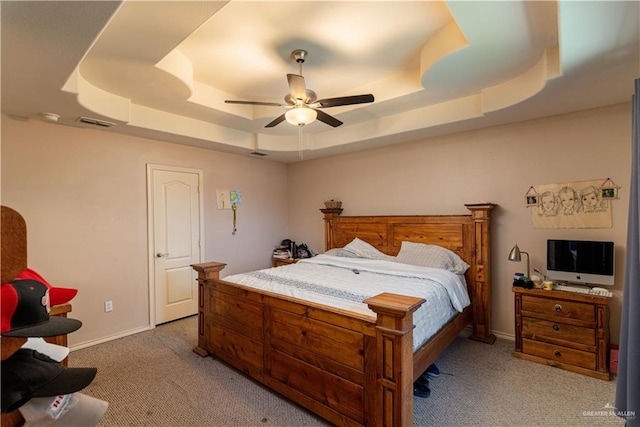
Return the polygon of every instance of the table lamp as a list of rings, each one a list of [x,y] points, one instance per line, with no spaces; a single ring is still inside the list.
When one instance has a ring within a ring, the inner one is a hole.
[[[521,262],[521,254],[525,254],[527,257],[527,279],[531,280],[530,271],[530,262],[529,255],[527,252],[523,251],[520,250],[517,244],[512,248],[512,249],[509,254],[508,259],[509,261],[520,262]]]

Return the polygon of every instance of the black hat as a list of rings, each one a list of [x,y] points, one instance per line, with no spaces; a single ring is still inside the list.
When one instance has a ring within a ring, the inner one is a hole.
[[[88,386],[93,380],[97,372],[97,368],[67,368],[45,355],[31,349],[20,349],[1,363],[1,409],[3,413],[15,410],[34,397],[47,397],[74,393]]]
[[[82,324],[79,320],[49,315],[49,288],[40,281],[29,279],[22,279],[1,285],[1,332],[2,336],[19,337],[47,337],[67,334],[80,328]]]

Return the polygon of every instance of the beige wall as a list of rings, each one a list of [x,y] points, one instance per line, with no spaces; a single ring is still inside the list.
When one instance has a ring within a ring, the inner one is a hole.
[[[308,243],[315,251],[323,251],[323,226],[319,209],[323,207],[323,201],[331,198],[343,201],[344,215],[411,214],[466,214],[464,203],[491,202],[498,204],[492,218],[492,267],[493,281],[492,294],[493,328],[496,333],[509,336],[514,335],[514,313],[511,286],[514,272],[526,270],[526,263],[519,264],[507,261],[507,255],[515,243],[531,255],[531,268],[545,269],[546,238],[613,240],[616,245],[616,283],[611,304],[611,330],[613,343],[618,341],[626,238],[631,162],[631,104],[623,104],[604,108],[436,138],[324,159],[302,162],[289,166],[289,229],[292,240]],[[603,179],[609,177],[620,186],[620,200],[613,201],[613,229],[533,229],[531,222],[531,213],[524,205],[524,194],[533,185]]]
[[[69,127],[36,121],[21,121],[2,115],[2,204],[18,210],[27,221],[29,266],[39,272],[54,285],[79,288],[79,292],[74,300],[72,317],[83,321],[83,327],[69,336],[70,346],[78,346],[147,328],[149,323],[146,169],[147,163],[200,169],[204,171],[204,211],[205,261],[215,260],[228,263],[225,274],[270,266],[271,249],[287,234],[287,167],[275,162],[99,131]],[[238,233],[233,237],[231,210],[216,210],[215,188],[242,190],[243,202],[238,211]],[[105,313],[103,303],[108,300],[113,300],[114,312]]]
[[[83,321],[83,327],[69,336],[71,346],[78,346],[139,330],[148,326],[147,216],[146,209],[146,163],[203,169],[204,175],[205,259],[229,263],[224,275],[269,266],[272,247],[285,237],[308,243],[313,250],[323,251],[323,227],[321,209],[324,200],[332,198],[343,200],[344,214],[466,214],[464,203],[491,201],[498,204],[492,219],[493,255],[493,329],[497,334],[513,335],[513,301],[510,278],[527,267],[505,260],[514,242],[530,253],[532,266],[543,270],[546,238],[565,238],[615,240],[617,264],[611,320],[612,342],[618,341],[626,237],[630,164],[631,112],[630,103],[595,110],[464,133],[290,165],[99,131],[67,127],[38,121],[20,121],[2,115],[2,203],[21,211],[28,224],[29,264],[56,285],[78,287],[79,293],[73,302],[73,317]],[[620,199],[613,203],[613,229],[532,229],[530,211],[523,206],[523,195],[531,185],[599,179],[609,177],[621,186]],[[238,212],[239,233],[232,238],[230,211],[217,211],[215,204],[215,188],[242,189],[244,201]],[[104,313],[103,302],[113,300],[114,312]]]

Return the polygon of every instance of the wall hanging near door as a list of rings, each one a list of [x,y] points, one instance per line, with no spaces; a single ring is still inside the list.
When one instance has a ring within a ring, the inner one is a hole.
[[[612,228],[612,199],[617,199],[619,187],[608,178],[598,180],[577,182],[540,185],[535,186],[536,198],[536,204],[527,204],[531,207],[532,223],[534,228]]]
[[[242,203],[242,195],[241,190],[230,190],[229,194],[230,196],[231,207],[233,212],[233,226],[232,235],[236,236],[237,230],[237,211],[238,205]]]

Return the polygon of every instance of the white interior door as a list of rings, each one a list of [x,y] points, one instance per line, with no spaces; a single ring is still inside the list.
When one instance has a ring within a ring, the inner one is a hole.
[[[149,204],[151,208],[150,217],[152,224],[152,239],[150,246],[153,281],[153,288],[151,294],[155,295],[155,325],[191,315],[196,314],[198,307],[198,290],[195,270],[190,266],[201,262],[201,214],[200,185],[203,172],[157,166],[149,166],[150,190],[151,200]],[[154,316],[152,311],[152,324]]]

